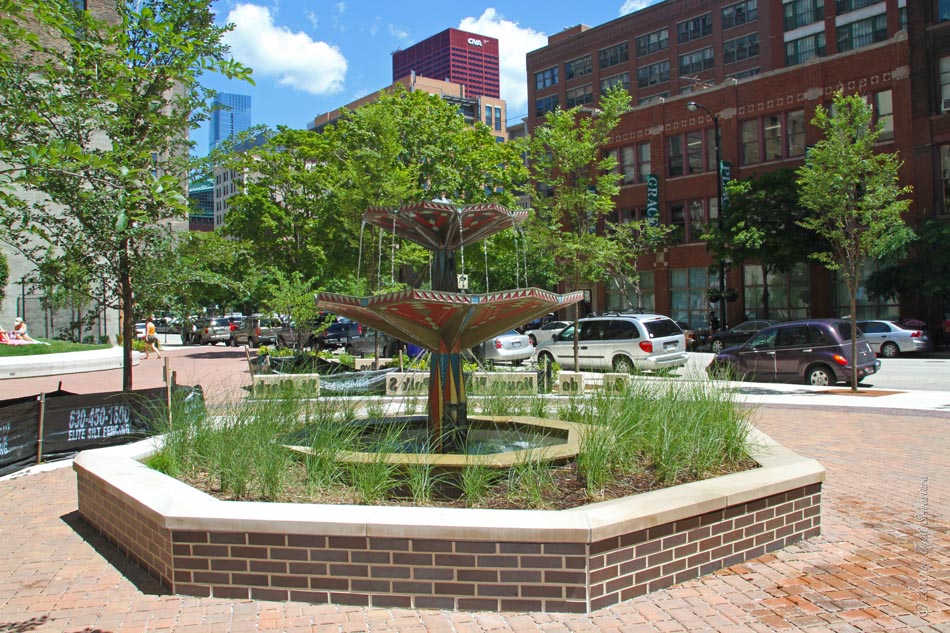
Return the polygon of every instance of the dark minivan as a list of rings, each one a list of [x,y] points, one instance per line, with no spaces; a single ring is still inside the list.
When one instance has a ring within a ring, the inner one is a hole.
[[[724,349],[714,357],[707,370],[713,376],[743,377],[756,381],[799,382],[819,386],[826,386],[851,380],[851,322],[839,319],[807,319],[779,324],[765,328],[741,345]],[[877,372],[881,363],[876,358],[867,340],[859,331],[857,346],[857,365],[859,381]]]

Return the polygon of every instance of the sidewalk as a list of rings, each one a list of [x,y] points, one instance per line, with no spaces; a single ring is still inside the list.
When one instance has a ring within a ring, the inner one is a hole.
[[[77,516],[75,477],[67,467],[0,480],[0,633],[35,631],[50,632],[233,631],[447,632],[714,631],[744,633],[776,631],[848,632],[875,631],[950,633],[950,467],[950,411],[939,411],[949,394],[827,395],[802,386],[738,385],[748,398],[759,403],[756,425],[790,449],[820,461],[828,471],[823,496],[822,535],[743,564],[587,615],[424,611],[187,597],[168,593],[84,524]],[[196,382],[221,395],[248,377],[243,351],[220,348],[169,349],[166,353],[182,384]],[[114,371],[62,377],[65,390],[105,390],[115,387]],[[150,359],[135,369],[135,387],[161,385],[162,361]],[[1,398],[14,382],[30,393],[47,384],[45,379],[0,380]],[[906,409],[881,409],[888,397]]]

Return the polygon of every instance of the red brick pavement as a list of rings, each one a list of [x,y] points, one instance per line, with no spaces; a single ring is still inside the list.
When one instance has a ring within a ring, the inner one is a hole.
[[[823,536],[699,579],[586,615],[420,611],[183,597],[169,594],[77,519],[75,477],[69,468],[14,478],[0,483],[0,633],[36,631],[97,632],[180,631],[396,631],[400,633],[482,632],[683,631],[759,632],[800,630],[846,632],[881,631],[950,632],[950,474],[946,457],[950,451],[950,416],[943,413],[832,410],[828,408],[763,407],[759,411],[758,426],[791,449],[818,459],[829,470],[824,490]],[[173,368],[185,375],[212,379],[225,371],[206,362],[237,363],[223,350],[203,353],[222,358],[173,361]],[[137,376],[137,386],[152,386]]]

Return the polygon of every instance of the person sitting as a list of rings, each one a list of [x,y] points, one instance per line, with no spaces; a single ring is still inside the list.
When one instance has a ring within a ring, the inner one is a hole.
[[[27,329],[27,325],[21,317],[16,317],[13,330],[10,333],[12,340],[35,344],[49,344],[39,341],[38,341],[29,336]]]
[[[12,337],[12,332],[8,332],[0,328],[0,344],[13,345],[19,345],[32,344],[28,341],[18,340]]]

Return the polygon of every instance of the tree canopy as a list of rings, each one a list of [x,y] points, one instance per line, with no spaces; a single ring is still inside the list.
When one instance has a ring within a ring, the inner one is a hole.
[[[139,263],[156,254],[167,237],[166,222],[189,213],[183,187],[188,175],[189,129],[198,126],[208,94],[199,85],[200,74],[217,72],[231,78],[249,78],[250,71],[231,59],[220,39],[229,28],[216,26],[207,0],[118,0],[114,21],[100,21],[68,0],[0,0],[0,91],[5,101],[0,123],[0,221],[12,229],[3,236],[37,267],[45,264],[47,270],[82,270],[82,275],[71,274],[58,280],[62,284],[80,283],[70,290],[105,299],[128,315],[123,326],[125,357],[123,389],[131,389],[131,339],[133,335],[133,285]],[[52,266],[57,259],[67,261],[69,266]]]

